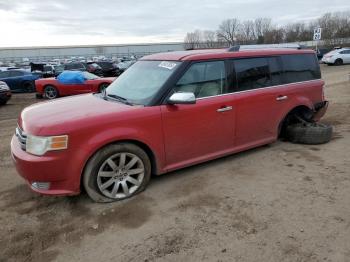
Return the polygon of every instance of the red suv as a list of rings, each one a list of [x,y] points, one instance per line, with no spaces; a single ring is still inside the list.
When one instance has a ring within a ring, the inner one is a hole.
[[[323,93],[324,83],[321,79],[320,70],[315,53],[308,50],[276,49],[264,50],[254,50],[220,49],[163,53],[145,57],[138,61],[109,86],[104,93],[81,95],[33,105],[24,109],[19,118],[17,130],[11,141],[12,155],[18,172],[36,192],[52,195],[76,195],[84,188],[92,199],[99,202],[108,202],[133,196],[145,188],[152,174],[160,174],[273,142],[283,133],[288,133],[288,126],[299,127],[296,122],[311,123],[317,121],[325,112],[327,105]],[[305,132],[294,133],[297,138],[305,138]],[[311,141],[314,136],[306,131]]]

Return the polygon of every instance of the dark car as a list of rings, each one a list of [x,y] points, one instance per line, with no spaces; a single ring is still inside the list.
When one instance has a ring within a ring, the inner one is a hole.
[[[86,69],[88,72],[94,74],[98,76],[104,76],[103,74],[103,70],[100,65],[99,65],[95,62],[87,62],[86,64],[85,62]]]
[[[11,97],[11,92],[9,88],[5,82],[0,81],[0,105],[3,105],[7,103],[7,102]]]
[[[121,74],[121,70],[118,67],[116,63],[107,61],[99,61],[101,62],[96,62],[102,69],[103,76],[108,77],[119,76]]]
[[[74,62],[70,63],[64,64],[64,70],[77,71],[88,71],[88,72],[99,76],[103,76],[102,68],[97,64],[94,62],[82,63],[84,62]]]
[[[31,62],[30,65],[31,72],[37,72],[41,73],[44,78],[51,77],[53,77],[55,74],[55,69],[53,65],[48,65],[45,63],[37,63]]]
[[[74,62],[70,63],[64,64],[64,66],[63,70],[80,71],[87,71],[87,69],[85,65],[83,64],[85,63],[77,62]]]
[[[35,90],[35,86],[34,81],[42,77],[42,74],[38,73],[34,73],[23,70],[17,69],[13,70],[11,70],[0,72],[0,81],[4,81],[9,87],[11,91],[16,92],[22,91],[29,92],[34,92]]]
[[[316,55],[317,53],[318,60],[322,60],[323,56],[332,50],[328,48],[319,48],[321,49],[317,49]]]
[[[55,65],[54,68],[54,76],[56,77],[65,70],[64,68],[66,67],[63,65]]]

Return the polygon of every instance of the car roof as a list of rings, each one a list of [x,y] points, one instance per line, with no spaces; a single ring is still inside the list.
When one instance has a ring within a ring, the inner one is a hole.
[[[255,49],[235,51],[228,51],[228,49],[208,49],[185,51],[179,51],[155,54],[143,57],[141,60],[155,60],[178,61],[192,61],[214,59],[236,58],[243,57],[268,56],[272,55],[293,54],[314,54],[315,52],[309,49],[305,49],[299,50],[300,49],[282,48],[274,49]]]
[[[10,70],[6,70],[2,72],[11,72],[15,71],[27,73],[31,73],[26,70],[22,69],[8,69]]]

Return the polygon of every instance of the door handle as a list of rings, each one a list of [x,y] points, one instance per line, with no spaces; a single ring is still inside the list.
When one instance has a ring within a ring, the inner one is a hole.
[[[227,106],[222,108],[217,109],[217,112],[224,112],[232,110],[234,108],[231,106]]]
[[[288,99],[288,96],[279,96],[275,99],[278,101],[282,101]]]

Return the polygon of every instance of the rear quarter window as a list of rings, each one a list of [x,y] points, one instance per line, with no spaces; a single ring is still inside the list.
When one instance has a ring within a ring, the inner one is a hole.
[[[3,78],[11,76],[9,75],[11,74],[7,71],[5,72],[0,72],[0,78]]]
[[[283,55],[281,56],[283,68],[284,73],[283,74],[284,83],[289,83],[307,81],[311,80],[320,79],[321,77],[319,65],[315,55],[313,54],[296,54],[298,55],[292,54],[294,55]]]
[[[23,76],[24,74],[24,72],[16,71],[10,71],[10,77],[14,77]]]

